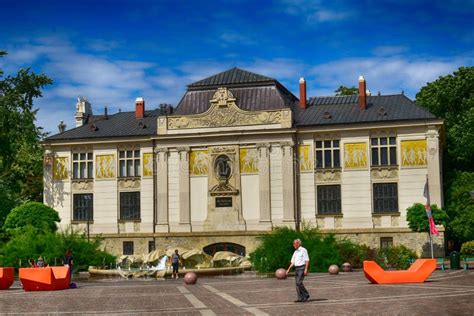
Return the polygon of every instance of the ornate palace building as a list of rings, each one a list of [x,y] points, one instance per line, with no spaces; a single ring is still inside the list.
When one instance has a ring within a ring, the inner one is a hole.
[[[152,249],[178,246],[203,249],[208,252],[225,249],[246,255],[254,250],[258,242],[257,236],[279,226],[300,227],[307,225],[374,247],[403,244],[422,253],[428,251],[428,234],[414,233],[407,226],[406,209],[416,202],[424,203],[423,189],[428,176],[432,204],[442,205],[441,174],[440,166],[442,121],[403,95],[369,95],[363,76],[359,78],[359,95],[306,98],[306,81],[301,77],[299,99],[275,79],[234,68],[191,84],[177,106],[161,105],[158,109],[146,110],[144,98],[136,98],[135,111],[96,115],[85,98],[78,98],[75,117],[76,127],[52,136],[44,140],[44,202],[59,212],[62,228],[72,225],[93,235],[100,234],[104,237],[104,248],[117,255],[146,253]],[[441,235],[433,240],[438,251],[444,251],[444,238],[442,229]]]

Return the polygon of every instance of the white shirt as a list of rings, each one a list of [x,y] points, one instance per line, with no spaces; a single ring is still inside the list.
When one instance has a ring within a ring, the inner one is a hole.
[[[299,248],[294,251],[291,261],[292,264],[297,267],[302,266],[306,265],[306,261],[309,261],[309,258],[307,250],[301,246]]]

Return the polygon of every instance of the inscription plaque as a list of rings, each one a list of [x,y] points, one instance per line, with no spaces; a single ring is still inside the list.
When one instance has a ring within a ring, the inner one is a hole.
[[[232,207],[232,197],[218,197],[215,199],[215,203],[216,207]]]

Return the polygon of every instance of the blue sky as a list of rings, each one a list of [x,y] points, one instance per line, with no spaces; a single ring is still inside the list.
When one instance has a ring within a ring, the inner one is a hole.
[[[43,98],[34,103],[39,109],[38,124],[47,130],[56,133],[59,120],[64,120],[69,129],[74,126],[73,118],[77,96],[87,96],[96,114],[103,112],[104,105],[109,107],[109,112],[134,110],[134,99],[139,96],[145,97],[147,109],[155,108],[161,103],[178,104],[187,84],[235,66],[275,78],[297,94],[299,76],[307,78],[309,96],[333,95],[339,85],[357,85],[358,76],[363,74],[372,93],[390,94],[404,92],[412,99],[422,86],[438,77],[452,72],[461,66],[472,66],[474,62],[474,1],[409,1],[401,0],[379,1],[324,1],[302,0],[248,1],[240,0],[218,1],[21,1],[1,0],[0,48],[8,51],[9,55],[0,60],[0,68],[10,75],[21,67],[30,67],[36,72],[44,73],[54,80],[54,84],[45,89]]]

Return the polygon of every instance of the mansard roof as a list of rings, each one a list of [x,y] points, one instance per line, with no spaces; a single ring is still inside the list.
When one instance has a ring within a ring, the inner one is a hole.
[[[193,90],[205,88],[209,89],[214,88],[221,86],[226,86],[256,84],[263,84],[274,83],[276,80],[272,78],[261,75],[244,70],[235,67],[217,74],[198,81],[191,84],[187,86],[189,90]]]
[[[46,138],[46,141],[53,140],[83,139],[92,138],[124,137],[145,136],[150,136],[156,134],[157,122],[157,118],[161,112],[158,108],[152,111],[146,111],[144,118],[138,120],[135,116],[135,112],[120,112],[115,114],[109,115],[107,119],[98,120],[66,131]]]
[[[434,115],[417,105],[403,94],[376,96],[367,96],[367,109],[362,112],[359,108],[357,95],[343,96],[313,97],[308,100],[306,109],[299,109],[299,100],[281,84],[277,80],[236,68],[232,69],[190,84],[185,94],[173,112],[173,115],[191,115],[205,112],[209,109],[211,100],[219,87],[227,87],[235,98],[237,106],[246,111],[272,110],[290,108],[294,114],[294,127],[304,127],[328,125],[367,123],[376,122],[430,120],[437,119]],[[164,113],[161,108],[151,111],[146,111],[144,119],[136,119],[135,112],[122,112],[111,115],[106,118],[98,118],[82,126],[48,137],[45,141],[97,138],[153,136],[157,134],[157,118]]]
[[[367,96],[367,110],[359,110],[358,95],[321,97],[314,97],[309,99],[307,109],[297,109],[295,112],[296,127],[339,124],[364,123],[390,121],[425,120],[436,119],[436,117],[428,111],[418,106],[411,100],[403,94],[391,95]]]

